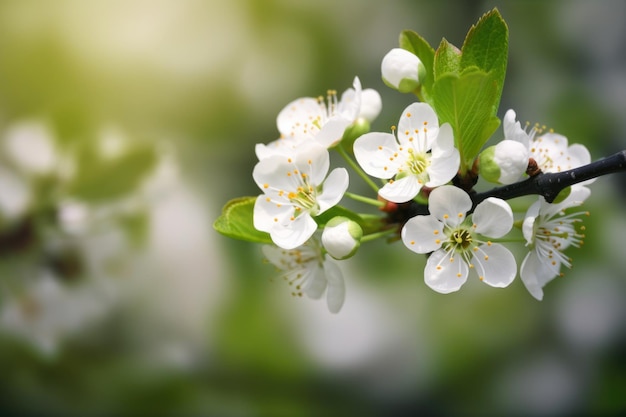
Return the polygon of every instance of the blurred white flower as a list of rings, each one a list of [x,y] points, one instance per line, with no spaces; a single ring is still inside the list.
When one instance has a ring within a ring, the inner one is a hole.
[[[339,312],[345,300],[345,285],[341,271],[334,261],[322,254],[321,246],[316,239],[312,239],[295,249],[288,250],[265,244],[262,249],[267,260],[283,272],[282,276],[294,289],[292,295],[297,296],[304,294],[313,299],[319,299],[326,290],[328,310],[332,313]]]

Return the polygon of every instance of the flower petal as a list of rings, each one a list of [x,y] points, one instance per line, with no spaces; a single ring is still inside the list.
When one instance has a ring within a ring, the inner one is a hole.
[[[446,294],[451,292],[458,291],[467,279],[469,269],[467,264],[463,261],[461,256],[449,257],[451,256],[441,249],[432,253],[427,262],[424,273],[425,282],[429,287],[438,292]]]
[[[458,151],[454,148],[446,155],[439,155],[441,156],[431,158],[431,164],[427,169],[429,180],[425,185],[432,188],[445,184],[452,180],[458,171],[460,162],[460,156]]]
[[[270,236],[273,242],[278,246],[285,249],[293,249],[305,243],[313,234],[317,229],[317,224],[308,213],[303,213],[287,224],[278,222],[269,230]]]
[[[327,258],[324,264],[324,269],[328,285],[327,290],[327,303],[330,313],[338,313],[341,309],[345,300],[345,285],[342,273],[337,264],[331,260]]]
[[[304,97],[295,100],[286,105],[277,116],[277,126],[282,137],[288,139],[300,137],[311,137],[315,135],[319,129],[315,122],[321,120],[325,117],[325,112],[324,107],[317,99],[309,97]]]
[[[558,275],[555,273],[542,262],[537,253],[533,250],[527,254],[522,263],[520,270],[520,276],[522,281],[529,292],[536,299],[541,301],[543,297],[543,292],[542,288],[550,281]]]
[[[425,152],[432,148],[432,144],[439,134],[439,125],[437,115],[430,105],[426,103],[412,103],[404,110],[398,124],[398,129],[397,134],[399,143],[403,145],[410,143],[411,138],[418,149]]]
[[[409,175],[398,180],[385,184],[379,191],[380,196],[389,201],[397,203],[403,203],[409,201],[418,195],[423,185],[419,181],[417,177],[413,175]]]
[[[358,77],[355,77],[353,81],[353,88],[350,88],[344,91],[338,104],[337,114],[346,119],[351,123],[358,117],[361,107],[362,93],[362,89],[360,81]]]
[[[465,214],[471,209],[472,203],[468,194],[460,188],[450,185],[445,185],[435,189],[430,193],[429,200],[429,212],[441,221],[451,224],[458,224],[465,218]],[[462,218],[457,214],[463,214]]]
[[[394,156],[398,151],[398,145],[396,139],[392,134],[374,132],[364,134],[355,141],[353,148],[356,160],[366,173],[374,177],[384,179],[388,179],[394,176],[397,172],[399,167],[405,160],[400,157],[395,158]]]
[[[490,197],[480,203],[476,208],[472,217],[473,220],[476,225],[475,231],[486,236],[496,238],[502,237],[510,231],[513,225],[514,220],[512,210],[508,203],[501,199]]]
[[[296,149],[296,153],[294,158],[296,170],[297,168],[300,173],[308,175],[309,181],[314,185],[318,185],[322,183],[328,172],[330,164],[330,158],[328,149],[313,141],[303,143]]]
[[[334,206],[340,201],[347,189],[349,184],[349,174],[345,168],[334,168],[323,183],[323,190],[317,197],[317,202],[319,206],[319,212],[316,214],[320,214]]]
[[[301,290],[310,298],[315,299],[320,299],[327,287],[327,282],[325,270],[321,265],[316,262],[311,262],[306,269],[304,280],[304,285]]]
[[[277,224],[285,224],[289,222],[289,218],[293,215],[294,207],[287,204],[283,205],[277,204],[271,201],[267,201],[266,196],[262,194],[257,197],[253,210],[253,224],[256,229],[261,231],[268,232],[277,226]]]
[[[444,224],[438,220],[432,215],[423,216],[419,215],[408,220],[401,232],[402,240],[406,247],[415,252],[423,254],[433,252],[441,247],[441,239],[445,239],[443,232]]]
[[[336,116],[327,121],[319,132],[315,136],[315,141],[326,148],[330,148],[340,142],[343,136],[345,129],[352,123],[352,119],[348,119],[341,116]]]
[[[371,122],[380,114],[382,107],[382,99],[380,95],[376,90],[368,88],[362,91],[361,100],[361,106],[360,111],[358,117],[361,117]]]
[[[517,273],[517,265],[514,256],[507,248],[500,244],[494,244],[490,245],[481,245],[472,259],[473,264],[482,281],[491,286],[502,288],[508,286],[514,279]]]

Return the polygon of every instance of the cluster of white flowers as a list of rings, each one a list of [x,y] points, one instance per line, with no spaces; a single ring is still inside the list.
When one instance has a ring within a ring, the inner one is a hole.
[[[436,111],[427,103],[415,102],[405,108],[391,133],[367,132],[349,141],[356,162],[350,165],[375,188],[382,211],[393,211],[403,204],[427,204],[429,214],[415,215],[395,223],[403,243],[411,251],[428,256],[424,274],[425,283],[437,292],[448,293],[459,290],[473,269],[481,281],[493,287],[508,287],[518,274],[530,293],[537,299],[542,299],[544,285],[561,274],[561,266],[571,267],[571,260],[562,252],[570,246],[580,246],[583,241],[582,212],[567,213],[568,209],[581,205],[590,193],[586,183],[576,184],[563,192],[559,202],[548,204],[542,196],[525,212],[516,214],[505,200],[491,196],[474,205],[470,191],[454,182],[459,172],[461,160],[453,129],[449,123],[440,124]],[[352,257],[365,237],[362,228],[353,220],[340,216],[321,222],[318,217],[338,204],[347,192],[349,181],[348,171],[341,167],[330,170],[329,149],[346,147],[342,141],[349,129],[361,120],[372,121],[381,110],[381,97],[373,90],[363,90],[357,77],[352,86],[338,100],[335,91],[330,91],[327,98],[300,98],[288,104],[278,115],[277,122],[280,138],[268,144],[256,144],[258,161],[252,176],[263,193],[256,199],[253,215],[254,228],[269,234],[274,244],[264,247],[265,257],[282,272],[284,278],[294,287],[293,294],[319,298],[326,289],[330,312],[339,312],[345,297],[345,288],[340,270],[330,257],[339,260]],[[590,154],[582,144],[570,145],[564,136],[538,128],[523,129],[512,109],[503,118],[503,141],[480,152],[473,173],[495,184],[512,184],[538,174],[564,171],[590,163]],[[413,92],[419,89],[422,64],[412,52],[394,48],[384,58],[381,66],[384,83],[402,92]],[[509,246],[515,242],[527,251],[520,268]],[[366,175],[379,179],[381,184],[373,183]],[[378,232],[389,232],[382,226]]]

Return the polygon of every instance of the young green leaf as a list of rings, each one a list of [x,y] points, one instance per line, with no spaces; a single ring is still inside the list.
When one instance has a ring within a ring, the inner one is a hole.
[[[422,93],[429,95],[431,91],[434,80],[433,71],[433,66],[435,51],[427,41],[419,35],[413,31],[406,30],[401,32],[399,40],[400,47],[413,53],[419,58],[425,70],[424,75],[420,80],[422,87]]]
[[[222,209],[222,213],[216,220],[213,225],[214,229],[225,236],[251,242],[264,243],[273,243],[269,234],[255,229],[253,223],[253,209],[257,197],[240,197],[229,201]]]
[[[441,42],[435,54],[433,70],[435,81],[436,81],[443,76],[451,74],[459,75],[460,67],[461,51],[453,45],[451,44],[444,38]]]
[[[472,67],[476,67],[481,70],[491,74],[498,87],[497,92],[498,99],[496,102],[496,110],[503,87],[507,64],[508,54],[508,27],[497,9],[494,9],[483,15],[476,24],[471,27],[466,37],[462,48],[461,65],[462,70]]]
[[[460,76],[453,74],[443,75],[436,82],[434,86],[434,106],[441,123],[449,122],[453,128],[455,139],[455,144],[461,155],[461,173],[465,173],[472,167],[473,161],[480,151],[482,147],[499,125],[500,121],[493,113],[494,105],[497,99],[497,84],[491,75],[481,71],[466,72]]]

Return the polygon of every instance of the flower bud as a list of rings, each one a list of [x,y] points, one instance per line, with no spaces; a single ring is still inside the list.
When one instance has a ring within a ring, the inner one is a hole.
[[[405,93],[414,91],[419,85],[419,77],[418,73],[421,62],[417,56],[406,50],[399,48],[395,48],[386,54],[382,61],[381,66],[382,78],[385,84],[401,92]]]
[[[346,217],[340,216],[336,216],[327,223],[323,231],[321,239],[324,247],[330,256],[339,260],[345,259],[353,256],[359,247],[363,232],[359,224]]]
[[[484,150],[479,157],[479,172],[481,177],[490,182],[505,184],[510,184],[519,180],[523,175],[528,167],[529,155],[527,148],[519,142],[511,140],[504,140],[499,143]]]

